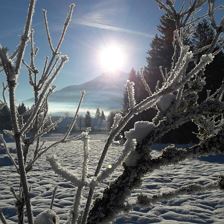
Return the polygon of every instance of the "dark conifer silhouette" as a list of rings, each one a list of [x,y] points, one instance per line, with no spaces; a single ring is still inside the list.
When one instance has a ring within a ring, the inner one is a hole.
[[[20,115],[24,115],[24,114],[27,110],[27,109],[24,103],[20,103],[22,104],[19,104],[18,109],[17,107],[18,112]]]
[[[100,118],[102,121],[106,120],[106,119],[103,109],[101,112]]]
[[[11,130],[12,128],[11,119],[10,112],[7,106],[3,106],[2,108],[1,106],[0,113],[0,131],[5,130]]]
[[[85,117],[85,127],[92,127],[92,120],[91,115],[89,111],[87,111]]]
[[[211,90],[211,93],[215,93],[213,92],[221,85],[223,77],[224,71],[223,65],[224,63],[224,55],[222,51],[217,55],[216,55],[213,61],[210,65],[208,65],[204,73],[206,82],[206,84],[203,90],[200,94],[200,100],[204,100],[206,98],[207,94],[207,90]],[[194,33],[192,40],[192,44],[195,50],[203,46],[209,45],[212,41],[215,36],[215,33],[213,29],[207,20],[204,19],[203,21],[198,24]],[[201,54],[205,53],[205,51],[201,53]]]
[[[161,76],[159,68],[161,66],[165,69],[166,67],[169,71],[172,60],[173,53],[174,51],[172,41],[173,43],[173,32],[175,31],[176,27],[175,22],[168,17],[167,15],[163,15],[160,20],[160,25],[158,26],[158,30],[160,33],[160,35],[156,34],[156,35],[152,41],[151,46],[151,48],[147,53],[145,70],[144,75],[146,80],[150,87],[153,92],[154,90],[158,80],[162,81],[161,80]]]

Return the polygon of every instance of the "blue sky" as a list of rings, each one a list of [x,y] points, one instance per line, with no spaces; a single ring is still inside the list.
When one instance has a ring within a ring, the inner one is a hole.
[[[35,31],[36,43],[39,48],[39,52],[37,62],[41,71],[44,57],[50,53],[43,24],[42,9],[44,8],[48,10],[48,16],[50,28],[54,43],[55,43],[60,33],[69,4],[75,2],[76,4],[73,20],[66,37],[61,51],[69,56],[70,59],[55,82],[58,89],[68,85],[81,83],[96,77],[104,72],[98,61],[96,55],[101,47],[112,41],[124,45],[127,58],[125,72],[129,72],[132,67],[138,69],[145,65],[146,52],[149,48],[151,40],[156,31],[156,25],[158,25],[161,13],[154,1],[150,0],[79,0],[75,1],[69,0],[37,0],[37,2],[33,24]],[[19,42],[19,38],[22,32],[28,4],[28,1],[22,0],[18,1],[12,0],[1,0],[1,12],[0,17],[1,21],[1,28],[0,43],[4,46],[8,47],[9,51],[13,51]],[[26,99],[30,92],[27,86],[27,74],[22,70],[17,91],[19,99]]]
[[[74,1],[70,0],[37,0],[37,2],[33,24],[35,31],[36,44],[39,49],[37,64],[40,70],[42,69],[45,56],[50,54],[49,48],[43,24],[42,9],[47,8],[50,30],[55,44],[58,37],[66,15],[69,4],[76,2],[76,7],[74,13],[73,21],[70,27],[61,50],[63,53],[68,55],[70,59],[55,82],[57,89],[59,89],[69,85],[82,83],[96,77],[104,72],[98,61],[97,56],[99,49],[112,41],[124,46],[127,57],[127,61],[124,71],[129,72],[133,66],[137,70],[144,66],[146,54],[150,46],[151,41],[157,31],[157,26],[162,13],[156,4],[154,0],[78,0]],[[22,32],[27,10],[28,0],[1,0],[1,12],[0,16],[1,22],[1,28],[0,43],[11,51],[13,51],[19,42],[19,39]],[[17,89],[17,93],[19,100],[30,98],[30,90],[27,84],[27,73],[22,69]],[[4,80],[1,74],[0,81]],[[219,3],[224,0],[218,0]]]

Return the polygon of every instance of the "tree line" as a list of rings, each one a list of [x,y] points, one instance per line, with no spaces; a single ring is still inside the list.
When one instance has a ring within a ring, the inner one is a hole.
[[[99,108],[97,108],[94,116],[92,116],[90,111],[88,109],[84,115],[78,115],[77,119],[76,124],[73,129],[73,131],[80,131],[84,130],[89,127],[94,131],[107,130],[110,125],[111,121],[109,116],[108,121],[106,115],[105,117],[105,112]],[[12,130],[12,126],[9,108],[6,106],[4,106],[0,108],[0,132],[3,132],[3,130]],[[71,117],[67,116],[62,119],[61,118],[63,117],[59,116],[52,116],[52,120],[56,121],[60,119],[62,120],[59,124],[55,129],[54,132],[62,132],[66,129],[67,129],[72,119]],[[18,105],[17,109],[20,116],[25,120],[27,119],[29,108],[24,105],[26,104],[22,103]]]
[[[0,108],[0,132],[2,132],[4,130],[12,130],[12,125],[10,113],[9,108],[5,105]],[[26,104],[22,103],[18,105],[17,109],[18,113],[20,116],[24,116],[26,111],[29,109],[24,105]]]
[[[76,123],[73,129],[73,131],[81,131],[86,129],[87,128],[91,128],[92,131],[98,131],[107,130],[107,118],[106,118],[104,110],[102,110],[98,107],[96,110],[95,115],[92,115],[90,111],[88,109],[85,114],[86,115],[79,114],[81,115],[78,115]],[[61,123],[63,124],[59,124],[58,128],[57,128],[59,132],[64,131],[61,129],[66,129],[71,121],[72,118],[70,118],[68,117],[63,120],[65,121]]]

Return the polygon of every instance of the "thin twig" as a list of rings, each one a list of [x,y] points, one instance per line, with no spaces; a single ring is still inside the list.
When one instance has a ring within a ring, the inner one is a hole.
[[[178,189],[168,192],[164,192],[157,195],[153,195],[152,197],[149,197],[145,195],[139,195],[138,198],[137,204],[142,205],[140,206],[145,206],[149,205],[158,201],[164,200],[168,200],[172,198],[176,197],[179,195],[187,194],[191,194],[199,192],[201,192],[218,189],[220,188],[219,184],[220,180],[210,183],[205,185],[197,184],[196,183],[181,187]]]
[[[54,73],[45,84],[46,84],[45,87],[41,93],[39,98],[35,105],[35,107],[32,112],[30,116],[25,124],[22,128],[21,131],[21,135],[27,131],[32,124],[32,123],[36,116],[38,112],[46,98],[46,94],[50,86],[54,79],[57,75],[60,70],[63,66],[65,62],[65,60],[61,60],[61,61],[58,67]]]
[[[49,45],[52,52],[54,52],[55,51],[52,43],[52,39],[50,34],[48,22],[47,15],[47,10],[43,9],[44,22],[47,35]]]
[[[7,105],[5,94],[5,92],[8,87],[6,84],[6,87],[3,81],[2,86],[3,86],[2,95],[4,103]]]
[[[2,209],[0,209],[0,220],[1,220],[3,224],[7,224],[7,222],[4,215],[2,211]]]
[[[45,71],[46,76],[49,72],[54,61],[56,56],[57,56],[63,41],[65,36],[65,34],[67,30],[72,17],[74,6],[75,8],[75,4],[71,4],[70,7],[68,15],[65,21],[62,33],[57,45],[57,46],[54,51],[50,60]]]
[[[82,91],[81,94],[77,109],[76,110],[75,114],[69,128],[68,129],[64,137],[64,141],[65,139],[66,141],[69,136],[76,122],[80,107],[82,102],[85,95],[85,91]]]
[[[23,35],[22,35],[18,50],[16,63],[15,68],[15,72],[17,75],[20,68],[21,63],[23,58],[24,52],[28,38],[29,38],[29,34],[31,29],[32,22],[36,0],[30,0],[28,11],[28,14],[26,20],[24,31]]]
[[[52,197],[50,207],[51,210],[53,207],[53,205],[56,194],[57,188],[57,186],[55,186],[53,192],[52,193]]]
[[[12,187],[11,186],[10,190],[12,193],[15,199],[18,201],[20,200],[18,195],[16,193],[14,188]]]
[[[84,186],[83,185],[79,185],[74,199],[73,209],[71,211],[71,224],[77,224],[77,223],[79,216],[79,211],[80,203],[82,195],[82,191]],[[86,181],[87,171],[88,156],[89,146],[89,138],[88,133],[84,133],[83,140],[83,158],[82,171],[82,175],[81,179],[83,183]]]
[[[7,154],[11,161],[15,167],[17,171],[17,173],[19,173],[19,169],[14,159],[9,151],[8,147],[7,146],[6,142],[2,134],[0,134],[0,142],[2,142],[6,151]]]

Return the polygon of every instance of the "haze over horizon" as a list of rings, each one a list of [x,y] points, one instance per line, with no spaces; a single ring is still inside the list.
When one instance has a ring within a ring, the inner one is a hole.
[[[91,112],[91,114],[95,114],[97,108],[99,108],[105,112],[105,115],[107,115],[112,111],[118,111],[122,109],[123,101],[123,94],[126,82],[128,78],[128,73],[120,73],[115,76],[104,77],[108,75],[100,75],[91,80],[78,85],[74,84],[69,85],[65,87],[54,92],[49,98],[49,113],[56,115],[60,115],[73,116],[73,115],[78,104],[81,93],[84,90],[86,93],[82,105],[80,109],[80,114],[85,114],[87,110]],[[30,98],[22,102],[27,106],[31,107],[33,103],[34,99]]]

